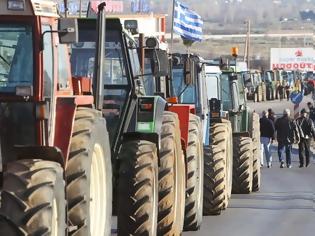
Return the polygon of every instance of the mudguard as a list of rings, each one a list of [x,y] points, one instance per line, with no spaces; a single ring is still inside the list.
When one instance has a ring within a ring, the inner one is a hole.
[[[28,159],[40,159],[59,163],[64,169],[65,166],[65,160],[62,152],[59,148],[50,146],[17,146],[13,148],[15,148],[17,160]]]

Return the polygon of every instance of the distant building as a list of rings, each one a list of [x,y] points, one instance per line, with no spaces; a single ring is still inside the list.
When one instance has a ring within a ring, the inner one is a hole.
[[[80,15],[80,9],[81,11],[82,16],[86,16],[89,6],[94,10],[98,8],[96,7],[103,1],[99,0],[80,0],[82,1],[76,0],[69,0],[67,1],[68,7],[68,11],[69,15],[76,16]],[[116,0],[106,0],[106,6],[105,8],[106,12],[113,13],[123,13],[124,11],[124,1]],[[65,12],[64,0],[56,0],[54,1],[58,3],[59,12],[62,14]],[[81,2],[81,7],[80,5]]]
[[[134,13],[147,13],[151,11],[151,6],[149,5],[151,5],[149,0],[131,0],[131,12]]]

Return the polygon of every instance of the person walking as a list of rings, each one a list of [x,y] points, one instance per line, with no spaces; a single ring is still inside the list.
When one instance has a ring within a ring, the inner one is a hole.
[[[279,84],[278,89],[279,97],[280,101],[282,101],[284,97],[284,90],[285,90],[283,85],[280,83]]]
[[[268,112],[264,111],[262,113],[262,118],[260,118],[260,131],[261,135],[260,139],[261,145],[261,166],[265,165],[264,164],[264,153],[265,155],[267,166],[269,169],[272,165],[272,157],[271,153],[270,146],[274,138],[275,130],[273,122],[268,118]]]
[[[295,122],[290,117],[290,110],[286,108],[283,112],[283,116],[277,119],[275,123],[275,128],[277,136],[278,146],[278,155],[280,163],[280,168],[284,168],[284,151],[286,154],[286,164],[288,168],[292,168],[291,162],[291,158],[292,144],[295,143],[298,135],[298,133]]]
[[[274,111],[270,108],[268,110],[268,119],[270,119],[273,123],[274,124],[275,123],[275,119],[276,119]]]
[[[309,111],[309,117],[313,122],[314,124],[315,120],[315,109],[312,102],[308,102],[307,104]]]
[[[300,135],[299,150],[299,154],[300,168],[304,167],[304,163],[306,168],[310,163],[311,149],[310,151],[311,139],[315,139],[315,130],[313,121],[309,118],[307,117],[307,113],[306,109],[303,108],[300,113],[300,116],[296,121]]]
[[[288,81],[285,87],[287,101],[289,101],[290,97],[291,89],[289,82]]]

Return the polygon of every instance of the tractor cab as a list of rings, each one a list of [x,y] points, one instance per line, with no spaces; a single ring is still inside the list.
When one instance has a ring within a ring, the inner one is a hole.
[[[177,97],[179,104],[186,104],[190,105],[194,107],[194,113],[200,117],[203,130],[203,143],[208,144],[209,142],[209,137],[207,129],[208,129],[210,121],[209,112],[209,103],[207,93],[205,66],[203,59],[196,55],[190,54],[182,54],[176,53],[172,55],[172,91],[173,97]]]
[[[62,144],[57,136],[59,131],[56,127],[58,109],[55,108],[59,101],[58,97],[73,96],[72,81],[67,47],[66,43],[76,41],[76,27],[75,20],[59,18],[56,3],[52,1],[26,0],[0,0],[0,116],[2,153],[5,159],[9,156],[14,159],[16,155],[15,146],[35,146],[39,145],[56,146],[62,150],[65,157],[68,152],[68,146]]]
[[[89,76],[79,69],[75,72],[79,77],[72,77],[70,63],[69,44],[77,42],[77,21],[73,18],[59,18],[56,1],[50,0],[0,0],[0,177],[1,194],[0,215],[0,235],[56,235],[60,236],[73,235],[110,235],[112,193],[112,167],[110,161],[108,135],[105,121],[100,111],[95,108]]]
[[[200,91],[201,89],[205,90],[205,86],[202,84],[206,82],[202,78],[204,75],[204,66],[202,63],[202,59],[195,55],[185,54],[172,54],[173,61],[172,70],[172,79],[173,95],[178,98],[178,102],[181,104],[195,104],[196,108],[196,113],[201,115],[205,97],[201,96],[206,91]]]
[[[130,105],[132,92],[143,93],[144,88],[141,75],[136,45],[134,40],[123,30],[119,19],[106,19],[106,29],[103,30],[105,38],[104,52],[96,50],[103,50],[97,48],[98,35],[97,30],[97,23],[96,19],[78,19],[79,37],[79,41],[71,46],[71,65],[74,76],[87,76],[92,80],[96,77],[96,70],[94,66],[96,53],[103,56],[99,66],[102,67],[102,81],[92,81],[94,92],[98,97],[98,92],[101,92],[100,104],[103,114],[106,119],[108,124],[108,130],[112,145],[116,145],[115,142],[119,134],[120,126],[124,121],[124,114],[126,114],[126,106]],[[100,86],[101,91],[95,91]],[[102,87],[99,83],[104,83]]]
[[[158,39],[154,37],[150,37],[145,39],[144,51],[143,60],[141,53],[139,53],[140,61],[144,60],[143,66],[144,66],[143,72],[144,74],[144,84],[147,95],[153,96],[154,95],[159,95],[165,99],[170,97],[170,86],[169,82],[170,74],[170,61],[167,53],[167,49],[165,43],[158,41]]]

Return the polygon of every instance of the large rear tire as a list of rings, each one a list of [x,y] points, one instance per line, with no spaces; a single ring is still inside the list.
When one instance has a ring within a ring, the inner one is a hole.
[[[204,152],[205,163],[204,168],[204,204],[203,211],[204,215],[217,215],[221,213],[221,212],[227,204],[227,199],[229,198],[228,189],[228,175],[227,168],[229,149],[229,139],[226,137],[229,137],[229,127],[227,123],[216,123],[211,126],[210,133],[212,139],[212,143],[209,147],[205,147]]]
[[[30,159],[32,160],[20,160],[9,163],[5,166],[4,177],[4,183],[1,194],[1,205],[0,214],[7,219],[0,219],[0,235],[14,236],[17,235],[41,235],[62,236],[66,236],[66,211],[65,188],[65,182],[63,176],[63,169],[58,163],[47,161]]]
[[[112,171],[109,142],[106,124],[101,112],[88,108],[78,108],[76,112],[70,149],[70,153],[66,168],[67,190],[67,196],[69,212],[68,213],[70,224],[74,229],[70,234],[83,236],[106,235],[110,235],[111,231],[112,188]]]
[[[158,161],[156,145],[150,142],[138,140],[140,141],[130,141],[123,144],[121,151],[119,155],[120,165],[118,185],[118,206],[117,210],[118,222],[118,236],[135,235],[144,235],[153,236],[157,235],[158,200]]]
[[[183,229],[185,208],[185,187],[186,173],[185,162],[182,150],[181,143],[180,130],[178,117],[176,113],[165,111],[163,117],[161,132],[160,162],[159,171],[159,206],[158,229],[158,235],[165,236],[180,235]]]
[[[261,182],[260,160],[261,159],[260,144],[260,129],[259,116],[257,113],[253,113],[252,118],[252,126],[251,135],[253,143],[253,182],[252,191],[255,192],[259,191]]]
[[[253,148],[252,139],[249,137],[234,136],[233,139],[233,180],[232,193],[239,194],[247,194],[252,191],[253,167]]]
[[[195,231],[199,230],[202,221],[203,209],[203,170],[204,166],[203,151],[202,134],[200,118],[196,115],[190,114],[189,127],[188,145],[186,151],[187,174],[186,195],[185,219],[184,224],[184,231]]]

